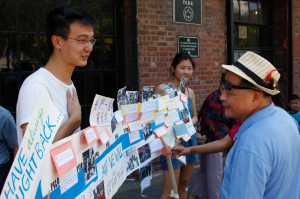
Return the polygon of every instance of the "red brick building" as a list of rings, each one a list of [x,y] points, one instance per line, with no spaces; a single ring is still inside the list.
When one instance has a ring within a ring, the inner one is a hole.
[[[193,76],[188,85],[195,91],[197,111],[199,111],[202,103],[208,94],[218,87],[223,64],[231,64],[248,50],[258,53],[266,58],[278,68],[282,69],[280,84],[285,96],[294,93],[300,95],[300,0],[202,0],[200,14],[202,21],[202,25],[175,24],[173,18],[174,13],[173,8],[174,2],[185,3],[190,5],[201,1],[197,0],[58,0],[44,0],[10,1],[5,0],[0,3],[1,12],[0,33],[0,105],[9,110],[15,115],[15,107],[20,86],[26,77],[34,71],[46,64],[48,58],[45,45],[45,15],[48,10],[59,5],[68,5],[80,7],[96,18],[98,25],[94,37],[98,39],[87,65],[84,69],[79,67],[74,71],[72,79],[77,89],[82,109],[82,129],[88,126],[89,111],[96,93],[115,98],[119,88],[127,85],[128,90],[142,90],[143,86],[156,86],[160,83],[170,81],[170,68],[172,60],[177,52],[177,36],[191,36],[199,38],[199,57],[193,58],[196,64]]]

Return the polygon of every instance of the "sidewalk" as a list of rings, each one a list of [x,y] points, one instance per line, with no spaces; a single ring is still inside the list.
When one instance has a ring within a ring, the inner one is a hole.
[[[162,195],[163,191],[164,183],[163,184],[164,179],[163,178],[162,171],[157,171],[159,172],[154,173],[151,182],[151,186],[147,188],[143,191],[143,195],[146,197],[141,196],[140,182],[138,180],[132,181],[130,181],[126,180],[115,195],[114,194],[113,199],[135,199],[140,198],[153,199],[157,199]],[[193,184],[196,176],[196,174],[200,168],[198,164],[194,169],[193,173],[190,180],[188,192],[188,198],[190,194],[191,193]],[[206,199],[206,196],[205,198],[202,199]]]

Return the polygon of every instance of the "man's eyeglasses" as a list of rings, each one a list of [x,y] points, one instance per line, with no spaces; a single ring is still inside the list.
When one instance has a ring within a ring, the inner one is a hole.
[[[96,43],[96,39],[92,38],[94,39],[77,39],[63,36],[59,35],[56,36],[62,36],[60,37],[71,39],[76,40],[82,45],[87,45],[90,41],[91,45],[94,45]]]
[[[229,91],[233,88],[238,89],[248,89],[260,92],[259,90],[253,88],[240,86],[234,85],[233,85],[229,82],[226,80],[225,81],[225,77],[226,73],[222,73],[221,80],[220,84],[222,88]]]

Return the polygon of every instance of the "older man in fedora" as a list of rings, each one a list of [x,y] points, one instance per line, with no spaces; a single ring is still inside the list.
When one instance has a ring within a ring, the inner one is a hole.
[[[221,65],[227,72],[221,83],[222,87],[222,93],[221,97],[222,103],[225,108],[225,113],[227,117],[242,120],[243,123],[234,138],[235,143],[227,156],[221,192],[221,198],[232,198],[236,199],[251,198],[262,198],[266,199],[281,198],[285,198],[290,199],[299,198],[300,174],[300,139],[298,129],[298,125],[284,110],[275,106],[270,101],[273,96],[280,92],[277,89],[277,85],[280,75],[273,65],[263,58],[252,52],[247,52],[233,65]]]

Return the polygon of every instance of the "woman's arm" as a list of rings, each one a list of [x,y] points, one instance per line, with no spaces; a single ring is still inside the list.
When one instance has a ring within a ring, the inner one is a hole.
[[[192,153],[203,154],[210,153],[214,153],[221,152],[233,146],[234,142],[227,134],[222,140],[219,140],[215,141],[202,145],[195,146],[189,147],[184,147],[172,148],[172,152],[176,154],[177,158],[178,157],[182,155],[188,155]]]
[[[191,99],[193,111],[192,114],[192,122],[194,126],[198,121],[197,113],[196,111],[195,98],[194,91],[192,89],[188,88],[189,89],[188,93],[189,92]]]
[[[163,83],[161,84],[159,84],[155,90],[153,94],[153,95],[156,94],[160,94],[162,96],[168,95],[168,93],[162,88],[168,84]]]

